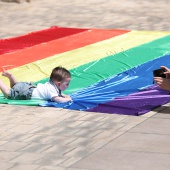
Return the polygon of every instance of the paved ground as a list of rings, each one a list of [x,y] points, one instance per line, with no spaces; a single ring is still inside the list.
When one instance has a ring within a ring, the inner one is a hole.
[[[54,108],[47,108],[22,106],[0,105],[0,170],[98,170],[170,170],[170,104],[167,104],[149,113],[139,117],[107,114],[72,111]],[[29,32],[46,28],[55,25],[68,27],[99,28],[111,28],[143,30],[153,30],[170,31],[169,23],[170,19],[169,0],[157,0],[153,1],[145,0],[121,0],[117,1],[109,0],[61,0],[34,0],[30,3],[23,2],[19,4],[15,3],[9,3],[0,1],[0,38],[4,38],[21,35]]]

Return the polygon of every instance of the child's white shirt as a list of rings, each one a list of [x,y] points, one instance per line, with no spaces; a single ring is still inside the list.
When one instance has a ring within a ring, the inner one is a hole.
[[[37,86],[33,91],[32,95],[32,99],[37,99],[50,100],[54,97],[56,96],[60,96],[60,93],[58,88],[57,87],[57,86],[50,82],[46,82],[45,84],[39,83],[38,82]]]

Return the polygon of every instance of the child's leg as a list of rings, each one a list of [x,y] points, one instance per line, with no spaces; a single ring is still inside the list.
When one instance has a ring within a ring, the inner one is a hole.
[[[10,72],[6,71],[5,70],[2,74],[2,76],[4,76],[8,78],[10,82],[10,87],[13,87],[17,82],[18,84],[18,81]]]
[[[0,80],[0,89],[4,95],[6,97],[10,96],[10,89],[6,86],[2,80]]]

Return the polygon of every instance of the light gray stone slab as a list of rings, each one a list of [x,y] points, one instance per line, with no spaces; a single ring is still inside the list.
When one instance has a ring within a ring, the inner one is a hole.
[[[170,154],[170,135],[149,134],[144,133],[125,133],[114,140],[107,145],[106,144],[105,149],[113,149],[134,151],[149,152],[161,153]]]
[[[81,160],[71,166],[73,168],[79,168],[81,169],[82,167],[89,170],[168,170],[170,167],[170,154],[164,154],[152,153],[144,152],[126,151],[110,149],[102,149]]]
[[[169,119],[157,118],[151,118],[149,119],[148,119],[137,126],[130,130],[130,132],[134,132],[147,133],[162,134],[166,134],[170,135],[170,123]]]

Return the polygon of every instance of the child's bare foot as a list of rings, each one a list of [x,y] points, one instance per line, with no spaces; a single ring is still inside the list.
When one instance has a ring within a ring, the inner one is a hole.
[[[8,77],[8,78],[12,76],[12,74],[8,71],[4,71],[3,73],[2,71],[2,76],[7,77]]]

